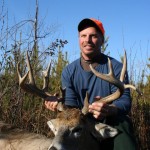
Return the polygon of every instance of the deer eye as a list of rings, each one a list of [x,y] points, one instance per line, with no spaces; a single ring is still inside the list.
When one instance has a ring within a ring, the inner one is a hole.
[[[78,126],[78,127],[73,128],[71,133],[76,137],[79,137],[81,134],[83,130],[83,127],[82,126]]]

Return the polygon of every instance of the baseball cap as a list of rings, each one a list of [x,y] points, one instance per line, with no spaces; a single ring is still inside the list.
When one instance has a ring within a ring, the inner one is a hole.
[[[86,26],[93,26],[97,28],[95,29],[98,29],[102,34],[104,37],[105,32],[102,22],[98,20],[91,18],[86,18],[82,20],[81,21],[78,26],[78,30],[79,32],[83,30]]]

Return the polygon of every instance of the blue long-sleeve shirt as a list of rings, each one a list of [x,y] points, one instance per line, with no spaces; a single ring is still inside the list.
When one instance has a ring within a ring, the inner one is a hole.
[[[66,67],[64,69],[62,73],[62,86],[66,88],[65,101],[65,105],[73,106],[77,107],[82,108],[84,103],[84,99],[87,91],[89,95],[89,103],[93,103],[94,97],[99,96],[104,97],[113,93],[117,90],[117,87],[95,76],[91,71],[87,71],[82,68],[80,59],[77,59]],[[127,114],[130,111],[131,105],[130,89],[125,89],[124,94],[118,99],[112,102],[119,108],[119,113],[123,114]],[[99,72],[104,74],[108,74],[109,72],[108,60],[108,56],[101,54],[102,56],[99,65],[94,68]],[[115,75],[119,80],[122,67],[122,63],[118,62],[115,58],[109,57],[112,63]],[[126,72],[124,83],[128,84],[128,76]]]

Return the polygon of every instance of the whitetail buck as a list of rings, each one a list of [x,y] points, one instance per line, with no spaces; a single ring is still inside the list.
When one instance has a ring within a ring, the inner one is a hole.
[[[55,136],[53,140],[47,139],[40,136],[39,140],[34,140],[37,139],[37,135],[33,134],[28,134],[23,132],[21,133],[15,132],[13,136],[13,130],[3,133],[3,131],[0,132],[0,147],[4,150],[11,150],[11,144],[15,150],[22,150],[26,149],[31,150],[38,150],[38,149],[45,150],[44,147],[47,147],[48,150],[92,150],[90,149],[97,150],[101,150],[100,146],[104,139],[113,137],[118,134],[118,130],[107,125],[102,123],[97,122],[88,111],[88,92],[86,96],[83,109],[81,110],[74,108],[65,108],[60,101],[57,109],[59,110],[56,119],[53,119],[47,122],[50,128],[53,132]],[[41,98],[52,97],[47,91],[48,89],[48,83],[50,68],[50,64],[46,71],[43,72],[44,76],[44,83],[43,90],[40,90],[36,85],[34,79],[32,70],[29,59],[28,52],[27,55],[27,66],[29,70],[22,78],[19,70],[19,63],[18,68],[19,84],[22,89],[26,91],[41,97]],[[123,67],[119,81],[114,75],[111,63],[109,59],[108,59],[110,71],[107,75],[97,72],[93,69],[91,65],[90,66],[93,73],[100,78],[109,82],[113,84],[118,87],[118,90],[114,93],[108,96],[101,99],[100,101],[103,101],[107,103],[111,102],[120,97],[123,93],[125,88],[133,88],[134,90],[138,90],[134,86],[130,85],[124,85],[123,80],[125,75],[126,67],[126,55],[125,53]],[[29,83],[24,82],[29,75]],[[62,90],[62,95],[64,95],[64,90]],[[38,144],[43,145],[43,149]],[[64,100],[61,97],[60,100]]]

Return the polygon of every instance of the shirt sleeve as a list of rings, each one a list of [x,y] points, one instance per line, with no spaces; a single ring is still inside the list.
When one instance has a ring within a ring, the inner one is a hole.
[[[78,94],[76,93],[71,79],[72,77],[70,72],[68,68],[65,68],[62,73],[61,79],[62,81],[62,87],[66,89],[65,98],[65,105],[70,106],[79,107],[77,99]]]

